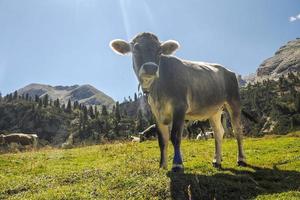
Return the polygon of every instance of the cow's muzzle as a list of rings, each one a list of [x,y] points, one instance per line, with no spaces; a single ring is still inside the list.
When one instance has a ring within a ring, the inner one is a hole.
[[[159,77],[159,72],[158,67],[159,67],[156,63],[152,62],[148,62],[143,64],[139,72],[139,80],[142,87],[144,93],[149,92],[149,90],[151,86],[155,79]]]
[[[158,71],[159,71],[158,68],[159,67],[156,63],[152,62],[147,62],[143,64],[139,72],[139,76],[142,77],[157,77],[159,76]]]

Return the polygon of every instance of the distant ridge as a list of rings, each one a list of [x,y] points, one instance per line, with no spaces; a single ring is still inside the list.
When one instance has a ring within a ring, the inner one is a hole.
[[[264,79],[267,78],[278,78],[283,75],[287,75],[290,72],[300,72],[300,38],[296,38],[298,39],[290,41],[289,42],[281,47],[276,51],[274,56],[265,60],[259,67],[256,72],[257,79],[258,78]]]
[[[85,105],[105,105],[108,109],[112,109],[115,102],[111,97],[100,91],[94,87],[88,84],[83,85],[63,86],[53,86],[44,84],[32,83],[18,90],[19,95],[25,95],[27,94],[34,98],[36,94],[37,96],[42,97],[48,93],[50,99],[54,100],[59,99],[63,103],[67,103],[69,99],[73,102],[76,101]]]
[[[274,54],[275,55],[263,61],[257,69],[255,74],[252,74],[247,77],[243,78],[248,82],[260,82],[267,79],[277,80],[282,76],[287,76],[288,73],[295,73],[300,72],[300,38],[296,38],[295,40],[288,41],[285,45],[281,46]]]

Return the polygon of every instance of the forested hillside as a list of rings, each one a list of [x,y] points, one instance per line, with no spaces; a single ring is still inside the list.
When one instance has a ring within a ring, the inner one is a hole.
[[[83,143],[99,143],[109,140],[122,139],[127,139],[132,135],[136,134],[155,122],[150,110],[145,96],[141,95],[134,95],[133,101],[130,97],[120,104],[117,102],[110,112],[103,104],[101,110],[94,106],[88,106],[81,104],[76,101],[73,103],[69,100],[67,105],[60,103],[60,99],[52,100],[45,94],[42,99],[37,96],[33,98],[27,94],[19,95],[17,91],[0,99],[0,133],[7,133],[14,132],[37,133],[43,144],[58,145],[62,143],[72,134],[77,144]],[[260,83],[249,84],[245,87],[241,88],[241,97],[244,111],[250,115],[254,120],[250,120],[246,116],[243,120],[246,136],[261,136],[269,133],[276,134],[282,134],[300,129],[300,78],[299,73],[295,74],[290,73],[287,77],[282,76],[278,81],[274,80],[266,80]]]
[[[290,73],[286,76],[279,77],[279,80],[271,80],[267,79],[262,82],[258,82],[254,84],[249,84],[245,87],[241,89],[241,96],[244,110],[251,114],[255,118],[257,122],[252,122],[246,119],[244,125],[246,130],[246,134],[256,136],[263,135],[267,133],[284,134],[289,131],[298,130],[300,129],[300,73]]]
[[[34,99],[27,95],[19,96],[17,91],[0,99],[0,132],[5,134],[6,133],[15,132],[34,133],[38,134],[41,142],[45,144],[49,143],[54,145],[63,143],[72,133],[75,139],[75,143],[87,142],[90,143],[99,143],[107,140],[120,139],[125,139],[138,130],[141,130],[148,125],[141,112],[137,117],[137,119],[128,117],[123,113],[120,112],[119,104],[118,101],[114,107],[113,105],[112,112],[108,110],[104,104],[100,110],[95,106],[86,106],[75,101],[73,104],[69,99],[67,105],[61,104],[59,99],[53,100],[46,95],[40,98],[36,95]]]

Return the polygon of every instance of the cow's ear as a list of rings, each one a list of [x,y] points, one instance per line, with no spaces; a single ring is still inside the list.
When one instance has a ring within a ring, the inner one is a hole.
[[[178,42],[173,40],[170,40],[163,42],[161,45],[162,54],[167,55],[169,55],[175,52],[180,46]]]
[[[117,39],[116,40],[112,40],[110,43],[110,48],[111,46],[112,50],[121,55],[124,55],[129,53],[130,51],[130,44],[127,42],[123,40]]]

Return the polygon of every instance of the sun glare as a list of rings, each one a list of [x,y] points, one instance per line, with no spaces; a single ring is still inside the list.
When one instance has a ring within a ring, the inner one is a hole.
[[[150,8],[148,4],[145,0],[138,1],[126,0],[119,0],[120,9],[121,9],[123,23],[126,34],[127,40],[128,40],[136,33],[133,31],[138,30],[135,32],[139,32],[143,30],[139,30],[140,27],[144,27],[146,24],[148,30],[154,28],[154,20],[153,15]],[[138,6],[139,9],[135,10]],[[140,5],[135,5],[138,4]],[[139,24],[142,23],[144,24]],[[135,26],[138,25],[137,27]]]

